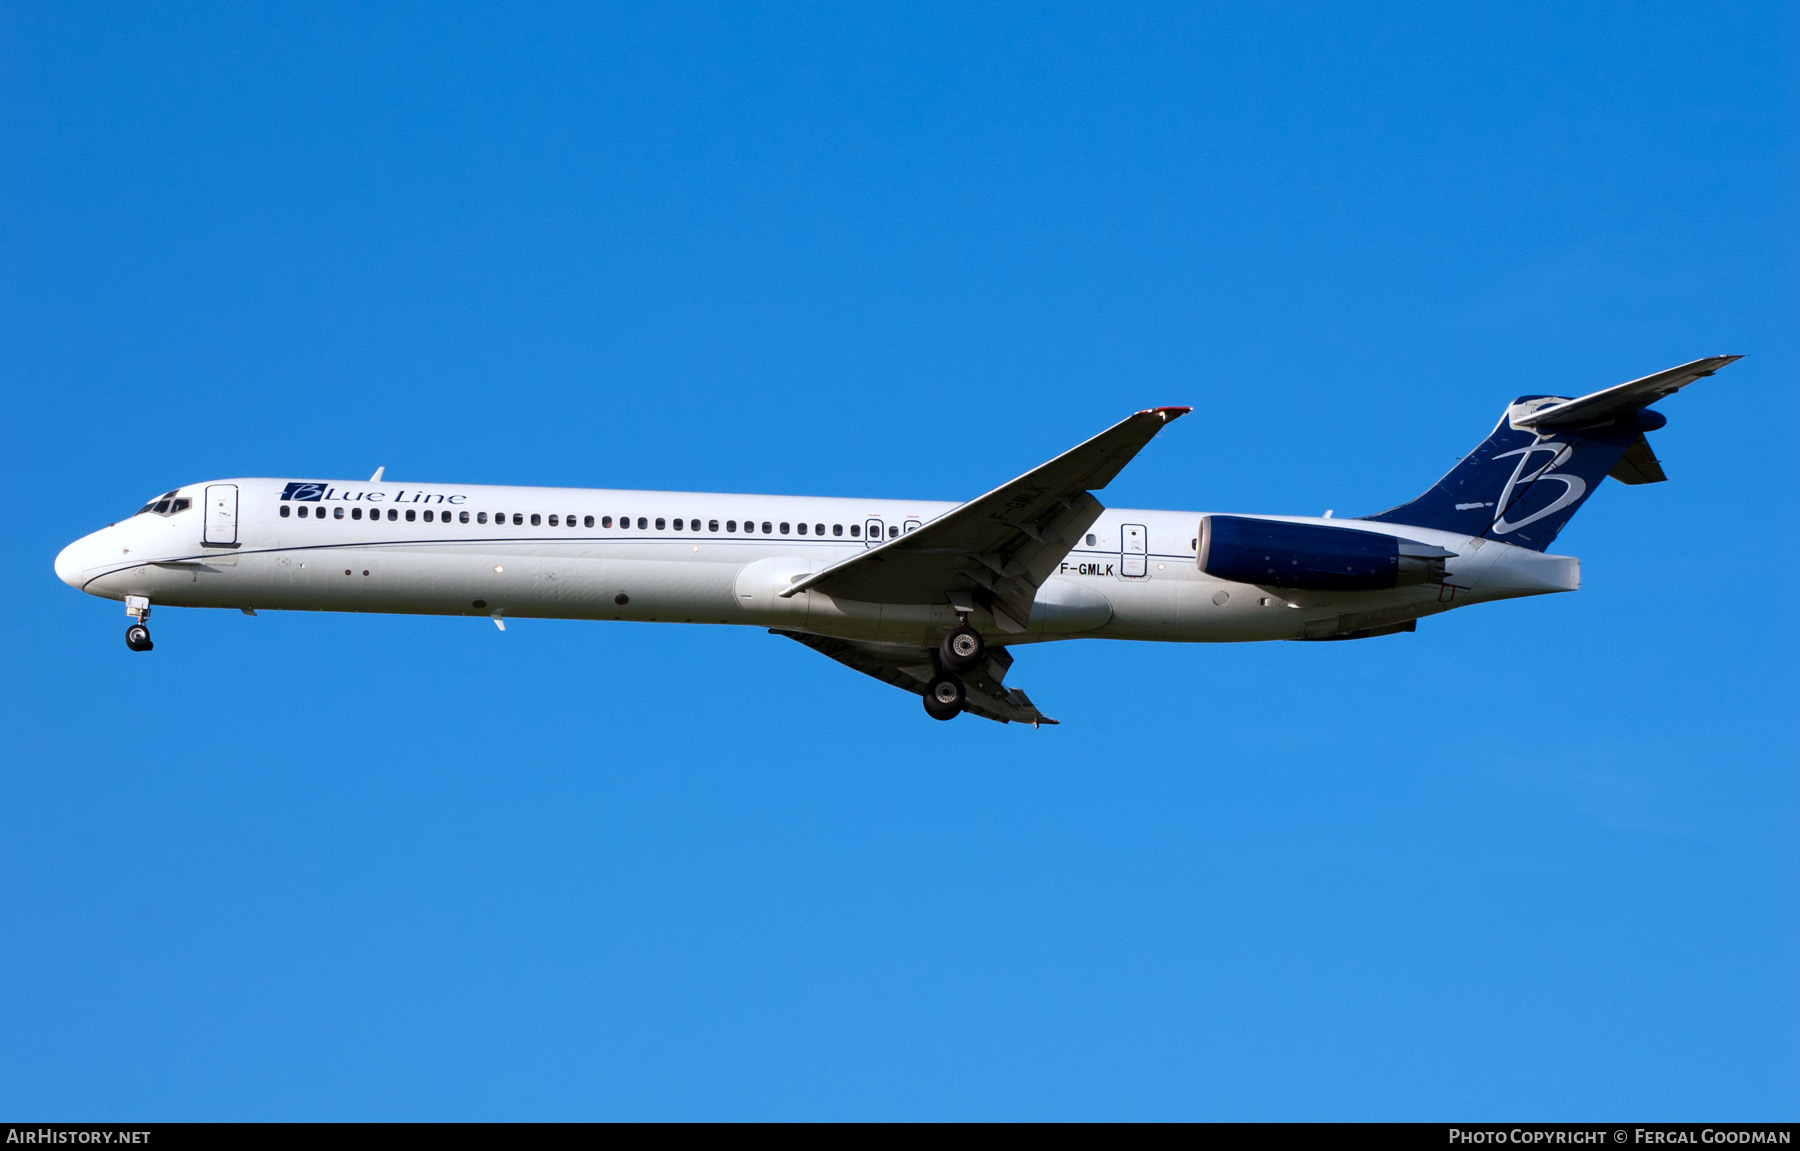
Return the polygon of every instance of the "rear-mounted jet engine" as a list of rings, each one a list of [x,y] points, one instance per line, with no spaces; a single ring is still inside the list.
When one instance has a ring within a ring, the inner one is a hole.
[[[1456,554],[1436,546],[1363,530],[1224,515],[1208,515],[1200,520],[1197,563],[1200,570],[1218,579],[1247,584],[1309,590],[1344,591],[1382,590],[1405,585],[1444,581],[1446,560]]]

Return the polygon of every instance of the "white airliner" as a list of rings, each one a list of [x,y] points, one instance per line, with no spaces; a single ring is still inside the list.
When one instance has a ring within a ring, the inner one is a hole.
[[[1173,406],[1139,412],[1030,472],[966,503],[386,482],[236,478],[192,484],[156,496],[131,517],[71,543],[55,560],[56,575],[76,589],[126,603],[128,648],[148,652],[151,605],[488,616],[503,630],[508,617],[736,624],[763,627],[921,697],[930,716],[949,720],[964,711],[1002,722],[1052,723],[1021,690],[1003,685],[1018,645],[1077,637],[1202,642],[1357,639],[1414,630],[1418,618],[1470,604],[1578,588],[1579,561],[1544,551],[1605,476],[1633,485],[1666,478],[1644,436],[1667,421],[1646,407],[1741,357],[1716,355],[1578,398],[1526,395],[1509,405],[1493,433],[1420,498],[1358,519],[1110,509],[1094,497],[1167,424],[1191,409]]]

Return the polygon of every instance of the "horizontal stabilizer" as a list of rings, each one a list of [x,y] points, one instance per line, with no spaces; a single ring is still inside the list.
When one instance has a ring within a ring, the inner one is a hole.
[[[1741,355],[1720,355],[1701,359],[1581,397],[1540,408],[1530,414],[1514,418],[1512,422],[1516,427],[1538,429],[1594,423],[1643,408],[1739,359]]]
[[[1664,482],[1667,478],[1660,464],[1644,435],[1640,433],[1607,476],[1628,485]]]

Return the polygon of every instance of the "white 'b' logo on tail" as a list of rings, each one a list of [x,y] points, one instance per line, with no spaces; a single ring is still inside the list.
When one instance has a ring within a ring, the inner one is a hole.
[[[1501,511],[1491,530],[1497,535],[1505,535],[1544,518],[1580,500],[1586,492],[1586,481],[1578,476],[1558,473],[1553,469],[1568,462],[1574,452],[1571,446],[1553,441],[1535,443],[1526,447],[1495,455],[1495,459],[1518,455],[1520,460],[1497,502]],[[1510,506],[1515,489],[1522,483],[1529,486],[1540,480],[1558,481],[1565,487],[1559,497],[1548,505],[1517,522],[1510,522],[1505,517],[1505,510]],[[1548,452],[1551,458],[1535,471],[1527,474],[1527,468],[1534,453]]]

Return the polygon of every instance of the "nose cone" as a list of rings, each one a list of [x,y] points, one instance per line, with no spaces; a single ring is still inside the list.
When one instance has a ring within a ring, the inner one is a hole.
[[[87,572],[100,565],[104,545],[101,541],[102,533],[93,533],[68,545],[57,555],[54,566],[57,577],[70,586],[81,589],[86,579]]]

